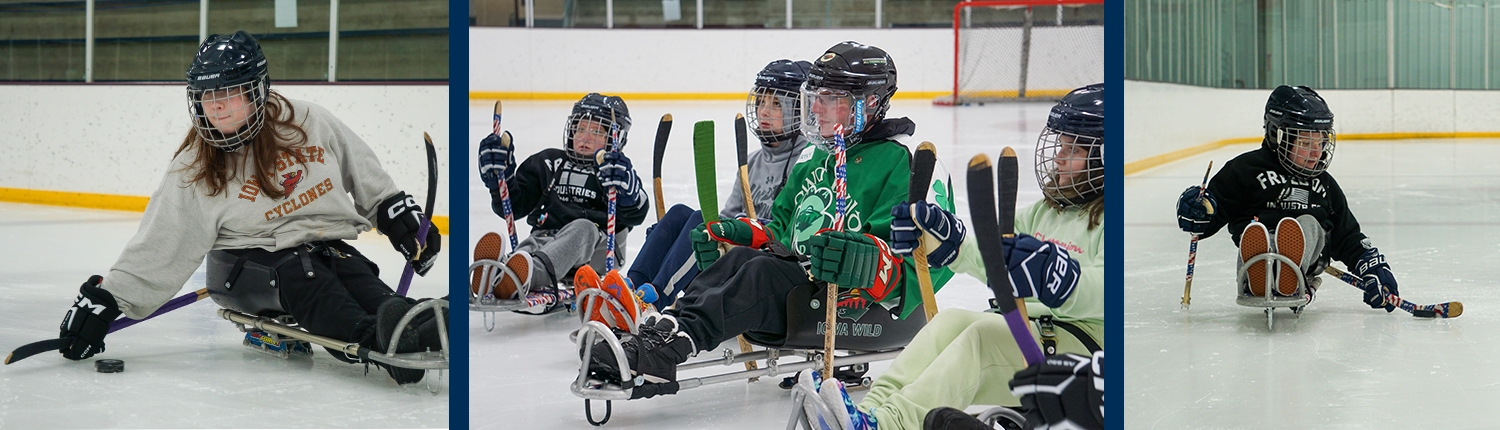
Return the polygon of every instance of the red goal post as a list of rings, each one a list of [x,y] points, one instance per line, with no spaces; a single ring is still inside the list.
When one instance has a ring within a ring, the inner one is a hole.
[[[964,1],[955,5],[953,15],[953,92],[937,98],[933,103],[941,105],[955,105],[991,101],[1056,100],[1075,88],[1104,81],[1103,42],[1104,34],[1102,21],[1095,25],[1063,25],[1063,15],[1068,9],[1103,4],[1105,0],[992,0],[988,1]],[[1018,27],[1015,22],[985,27],[984,16],[1023,9],[1025,16]],[[1050,22],[1049,15],[1055,15],[1056,25],[1033,26],[1035,21]],[[973,18],[977,11],[980,18]]]

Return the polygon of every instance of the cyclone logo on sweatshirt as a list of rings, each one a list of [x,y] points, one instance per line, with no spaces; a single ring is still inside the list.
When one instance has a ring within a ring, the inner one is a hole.
[[[291,196],[296,187],[303,179],[302,170],[298,170],[294,172],[282,175],[281,185],[286,195]]]

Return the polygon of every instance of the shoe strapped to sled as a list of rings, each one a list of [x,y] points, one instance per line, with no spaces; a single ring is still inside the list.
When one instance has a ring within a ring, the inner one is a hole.
[[[1302,228],[1294,218],[1283,218],[1278,224],[1276,241],[1272,242],[1263,224],[1252,222],[1246,229],[1241,239],[1241,257],[1244,261],[1237,272],[1236,285],[1246,286],[1248,291],[1242,290],[1236,300],[1239,305],[1264,309],[1268,329],[1273,329],[1275,308],[1281,307],[1290,308],[1296,316],[1311,302],[1313,297],[1304,276],[1299,269],[1303,250]],[[1281,248],[1287,248],[1286,253],[1279,252]],[[1276,249],[1272,248],[1272,243],[1276,244]]]

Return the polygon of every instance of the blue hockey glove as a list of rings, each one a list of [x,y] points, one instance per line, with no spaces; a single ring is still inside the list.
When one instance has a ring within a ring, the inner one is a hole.
[[[1395,306],[1385,300],[1386,294],[1400,296],[1397,287],[1397,283],[1382,254],[1375,248],[1370,247],[1361,257],[1356,265],[1355,272],[1360,278],[1359,285],[1364,291],[1363,301],[1373,309],[1385,308],[1389,312],[1394,310]]]
[[[59,350],[64,357],[73,360],[86,359],[105,350],[104,338],[109,333],[110,325],[121,313],[116,301],[110,292],[99,287],[103,278],[97,275],[89,278],[80,288],[79,294],[60,325],[60,339],[65,339],[64,347]],[[65,341],[71,338],[71,342]]]
[[[946,266],[955,260],[966,233],[965,225],[952,214],[931,203],[919,202],[908,205],[904,203],[894,206],[891,211],[893,218],[891,225],[891,245],[892,251],[902,255],[911,255],[919,243],[926,246],[928,265],[933,268]]]
[[[1177,215],[1179,227],[1184,231],[1195,234],[1203,234],[1207,232],[1217,207],[1217,203],[1212,193],[1204,191],[1201,197],[1199,196],[1201,188],[1197,186],[1193,186],[1185,190],[1179,199],[1177,207]]]
[[[508,181],[516,172],[516,163],[513,151],[513,145],[508,144],[511,140],[509,131],[504,131],[506,144],[502,144],[502,136],[494,134],[490,134],[479,143],[479,170],[482,181],[487,188],[493,190],[498,188],[499,180],[503,176]]]
[[[603,161],[598,167],[601,184],[606,187],[615,187],[617,191],[617,203],[625,207],[635,207],[641,203],[644,193],[639,180],[629,158],[621,152],[613,151],[604,153]]]
[[[1046,306],[1056,308],[1062,305],[1071,295],[1077,286],[1080,274],[1080,265],[1078,261],[1070,257],[1067,251],[1050,242],[1044,242],[1026,234],[1019,234],[1014,237],[1003,238],[1001,244],[1007,258],[1007,267],[1011,280],[1015,298],[1035,297]]]

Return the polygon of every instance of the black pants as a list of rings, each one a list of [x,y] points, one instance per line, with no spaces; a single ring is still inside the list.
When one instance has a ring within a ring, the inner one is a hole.
[[[745,247],[735,247],[699,275],[686,287],[684,296],[678,300],[680,307],[675,313],[681,329],[691,337],[699,350],[710,350],[722,342],[749,331],[757,332],[757,337],[764,339],[784,338],[786,333],[787,295],[797,286],[813,284],[799,263],[774,256],[769,253]]]
[[[314,334],[348,342],[373,344],[375,315],[380,304],[397,294],[378,278],[378,269],[375,264],[343,241],[311,242],[294,248],[273,252],[256,249],[246,250],[230,250],[230,254],[241,255],[249,253],[248,260],[271,267],[289,253],[296,253],[294,257],[274,268],[281,307],[294,318],[300,327]]]

